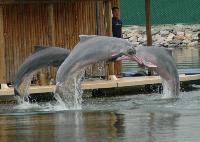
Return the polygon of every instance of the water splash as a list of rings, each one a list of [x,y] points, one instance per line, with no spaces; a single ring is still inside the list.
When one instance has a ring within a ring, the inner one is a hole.
[[[73,110],[82,109],[81,105],[82,103],[82,94],[83,92],[81,88],[81,84],[84,74],[84,69],[76,73],[68,80],[67,80],[59,86],[59,94],[55,93],[55,98],[59,104],[60,104],[67,109]]]
[[[29,96],[30,92],[29,91],[29,86],[30,88],[32,78],[34,73],[30,74],[29,76],[25,77],[25,78],[21,84],[20,83],[19,90],[18,89],[19,93],[23,96],[16,96],[17,102],[20,104],[22,104],[26,102],[29,102]]]
[[[161,78],[162,80],[163,91],[162,92],[162,98],[164,99],[168,99],[176,97],[175,96],[174,92],[173,91],[172,85],[168,84],[170,83],[165,80],[166,79]]]
[[[15,108],[15,109],[20,110],[36,110],[41,111],[39,110],[45,111],[49,111],[72,110],[79,110],[83,107],[81,107],[82,99],[82,94],[83,92],[81,88],[81,84],[84,74],[84,69],[80,71],[79,71],[73,76],[68,80],[61,85],[59,89],[60,90],[59,94],[55,94],[54,96],[57,101],[56,103],[51,104],[51,103],[43,105],[36,103],[30,103],[29,96],[30,98],[29,88],[31,84],[31,80],[34,73],[26,77],[19,87],[19,93],[22,95],[20,96],[16,96],[17,102],[18,100],[18,104]]]
[[[71,110],[67,108],[66,107],[66,106],[62,104],[57,102],[58,103],[53,102],[52,104],[52,102],[44,103],[33,103],[25,102],[24,100],[24,102],[15,106],[14,105],[13,111],[20,112],[55,112],[60,111]]]

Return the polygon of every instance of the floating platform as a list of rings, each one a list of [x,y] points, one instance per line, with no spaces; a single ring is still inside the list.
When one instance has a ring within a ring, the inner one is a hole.
[[[127,77],[119,78],[116,80],[100,80],[90,81],[86,81],[82,83],[82,89],[86,90],[99,89],[118,88],[127,87],[131,87],[144,85],[157,84],[161,83],[161,78],[158,76],[141,76],[139,77]],[[48,93],[53,92],[55,86],[54,85],[51,85],[47,86],[31,86],[29,90],[30,94],[35,94],[40,93],[38,94],[44,93]],[[179,76],[181,82],[190,81],[200,80],[200,74],[192,75],[187,75],[183,74]],[[0,96],[13,96],[14,92],[14,89],[12,88],[7,88],[5,89],[0,89]]]

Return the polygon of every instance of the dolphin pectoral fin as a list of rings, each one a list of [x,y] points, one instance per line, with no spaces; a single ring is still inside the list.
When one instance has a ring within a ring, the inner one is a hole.
[[[79,35],[80,41],[81,42],[83,42],[95,37],[97,37],[97,35]]]

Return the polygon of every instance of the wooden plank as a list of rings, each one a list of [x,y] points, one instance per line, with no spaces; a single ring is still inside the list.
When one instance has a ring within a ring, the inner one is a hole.
[[[5,70],[6,71],[5,56],[5,46],[4,31],[4,23],[3,12],[3,8],[4,7],[0,6],[0,83],[6,83],[6,74]]]
[[[83,82],[82,87],[84,89],[94,89],[107,88],[113,88],[117,87],[117,82],[116,81],[108,80],[107,81],[103,80],[100,80],[96,81],[91,81]],[[98,88],[97,87],[98,85]]]
[[[142,77],[137,77],[123,78],[118,81],[118,87],[131,86],[136,86],[143,85],[154,84],[161,83],[161,80],[159,76],[146,76]]]
[[[88,90],[86,89],[91,89],[108,88],[113,88],[122,87],[135,86],[151,84],[156,84],[161,83],[161,80],[159,76],[144,76],[142,77],[127,77],[121,78],[117,80],[102,80],[90,81],[86,81],[82,83],[82,88]],[[30,93],[42,93],[53,92],[55,86],[53,85],[49,85],[51,86],[31,86],[29,90]],[[180,75],[179,77],[182,82],[186,81],[199,80],[200,80],[200,75]],[[13,95],[14,93],[13,88],[8,88],[10,89],[0,89],[0,96],[3,95]]]

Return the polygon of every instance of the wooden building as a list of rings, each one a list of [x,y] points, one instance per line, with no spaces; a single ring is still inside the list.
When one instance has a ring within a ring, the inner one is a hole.
[[[0,83],[5,83],[13,81],[15,74],[19,67],[28,56],[32,54],[34,45],[43,45],[56,46],[68,48],[72,49],[77,42],[78,42],[80,34],[90,34],[107,35],[111,35],[112,30],[111,27],[111,7],[119,4],[119,0],[0,0]]]

